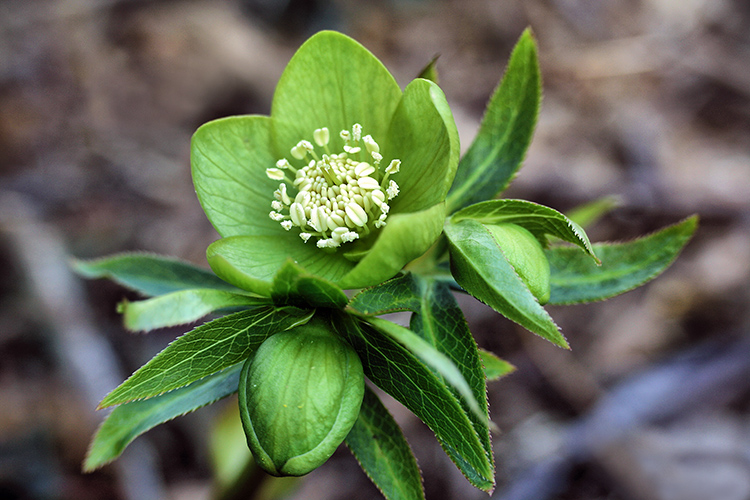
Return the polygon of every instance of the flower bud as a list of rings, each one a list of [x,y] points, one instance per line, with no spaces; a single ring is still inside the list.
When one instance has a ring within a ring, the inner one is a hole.
[[[540,242],[526,229],[516,224],[506,223],[505,224],[489,225],[485,226],[490,232],[505,256],[526,286],[542,305],[550,298],[550,267]]]
[[[280,476],[300,476],[308,473],[324,463],[331,456],[347,435],[357,419],[364,393],[364,377],[361,362],[355,351],[342,339],[327,328],[325,323],[314,320],[309,323],[272,336],[264,341],[254,356],[245,363],[239,385],[240,414],[249,446],[258,464],[270,474]]]

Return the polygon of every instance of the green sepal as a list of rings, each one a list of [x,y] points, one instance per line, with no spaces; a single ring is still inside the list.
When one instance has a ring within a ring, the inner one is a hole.
[[[460,151],[459,136],[451,110],[441,89],[435,83],[422,79],[415,79],[405,88],[403,96],[394,114],[389,128],[386,142],[389,146],[389,150],[383,149],[382,165],[386,165],[395,157],[401,160],[401,170],[391,177],[398,184],[401,194],[389,202],[392,211],[396,213],[417,212],[444,202],[456,172]]]
[[[147,399],[184,386],[235,364],[247,358],[267,337],[305,323],[312,317],[313,312],[300,310],[295,308],[275,308],[271,306],[262,306],[257,308],[235,313],[204,324],[179,337],[105,397],[99,405],[99,409],[141,399]]]
[[[271,149],[270,118],[266,116],[249,115],[245,116],[235,116],[214,120],[204,124],[194,133],[191,143],[191,169],[193,181],[198,199],[207,217],[221,237],[244,235],[271,235],[289,242],[295,236],[279,230],[279,224],[268,217],[272,195],[279,183],[268,178],[265,172],[266,167],[273,166],[278,159]]]
[[[541,99],[541,80],[537,57],[536,45],[530,29],[526,29],[521,36],[512,53],[504,76],[490,99],[478,133],[474,141],[460,161],[454,182],[447,199],[449,213],[475,203],[492,198],[507,187],[520,167],[530,143],[537,120]]]
[[[239,291],[237,288],[222,280],[210,271],[178,259],[140,252],[123,253],[92,260],[84,260],[72,259],[71,264],[73,269],[86,278],[108,278],[125,287],[138,292],[146,296],[157,296],[181,290],[200,288],[223,290],[233,292]]]
[[[123,316],[124,327],[132,331],[147,331],[194,322],[217,310],[252,307],[270,304],[269,299],[213,289],[187,289],[173,292],[153,298],[133,302],[124,300],[118,304],[118,310]]]
[[[274,304],[278,306],[289,305],[305,308],[312,308],[325,307],[342,309],[347,305],[348,298],[341,288],[323,279],[308,273],[291,259],[288,259],[278,272],[274,278],[271,293]]]
[[[494,486],[494,468],[472,423],[458,399],[444,381],[399,342],[349,314],[334,315],[334,326],[340,335],[347,339],[360,356],[366,376],[374,383],[404,405],[430,427],[446,452],[469,481],[476,487],[485,491],[491,491]]]
[[[347,342],[334,332],[327,317],[317,316],[307,323],[270,337],[245,362],[239,381],[239,401],[240,415],[248,444],[258,465],[273,476],[300,476],[310,472],[328,460],[349,433],[359,414],[364,392],[364,375],[360,358]]]
[[[183,387],[150,399],[126,403],[114,409],[99,428],[90,445],[83,467],[84,472],[90,472],[116,459],[135,438],[158,425],[212,403],[237,391],[242,362],[221,371],[210,375]]]
[[[408,263],[424,254],[434,243],[442,232],[445,213],[445,207],[444,202],[418,212],[394,214],[388,217],[387,225],[383,228],[377,240],[370,250],[359,262],[357,266],[339,280],[336,284],[345,289],[351,289],[367,287],[384,281],[393,277]]]
[[[330,282],[343,289],[361,288],[389,279],[400,271],[404,265],[426,252],[441,233],[444,219],[444,204],[439,204],[420,212],[394,214],[389,216],[386,227],[382,228],[373,246],[356,263],[335,252],[329,252],[319,249],[313,244],[304,244],[300,239],[299,244],[287,246],[284,240],[268,236],[237,236],[221,239],[211,244],[207,250],[208,262],[218,276],[238,287],[263,296],[271,296],[273,279],[280,268],[290,259],[296,262],[308,273]]]
[[[363,401],[358,418],[345,440],[346,444],[359,463],[363,470],[381,492],[387,500],[424,500],[424,493],[420,471],[412,451],[399,426],[374,392],[366,386]]]
[[[451,270],[458,284],[467,292],[509,319],[561,347],[569,348],[567,342],[550,316],[522,281],[504,255],[489,231],[480,223],[470,218],[454,223],[450,222],[445,224],[445,233],[449,241]]]
[[[315,129],[325,126],[330,130],[333,149],[339,149],[343,144],[337,134],[342,130],[349,130],[355,122],[361,124],[365,134],[371,134],[378,142],[382,141],[391,120],[392,115],[402,96],[398,84],[384,65],[368,50],[359,43],[343,34],[331,31],[322,31],[309,38],[295,53],[284,70],[274,93],[272,104],[272,138],[275,151],[279,158],[287,156],[291,148],[303,139],[312,140],[312,134]]]
[[[575,249],[567,247],[554,247],[545,251],[551,267],[551,294],[549,303],[562,305],[598,301],[629,291],[653,279],[671,265],[697,229],[698,217],[692,216],[679,223],[665,228],[652,234],[624,243],[599,243],[594,245],[594,249],[603,262],[601,266],[595,266],[582,254]]]
[[[437,69],[437,61],[439,58],[439,54],[433,57],[418,74],[418,78],[425,79],[431,81],[436,84],[439,84],[439,77]]]

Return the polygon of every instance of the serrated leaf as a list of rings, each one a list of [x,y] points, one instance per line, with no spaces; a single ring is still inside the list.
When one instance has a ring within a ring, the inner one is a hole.
[[[515,366],[500,358],[494,354],[483,349],[479,349],[479,355],[482,361],[487,381],[495,381],[511,373],[516,370]]]
[[[550,304],[572,304],[602,300],[629,291],[656,277],[672,263],[695,232],[698,222],[698,217],[694,216],[647,236],[625,243],[600,243],[594,245],[594,249],[603,262],[600,267],[595,266],[579,252],[569,247],[554,247],[546,251],[551,269],[551,291]]]
[[[567,342],[550,316],[520,279],[511,265],[505,258],[487,229],[480,223],[470,218],[456,223],[446,223],[445,232],[450,244],[451,269],[458,284],[467,292],[509,319],[561,347],[569,348]]]
[[[272,284],[271,297],[277,306],[288,305],[313,308],[317,307],[344,308],[348,302],[348,298],[341,288],[324,279],[308,273],[291,259],[288,259],[275,276]]]
[[[118,311],[122,313],[125,327],[132,331],[149,331],[155,329],[179,325],[193,322],[215,311],[226,308],[269,305],[268,299],[239,294],[222,290],[210,289],[191,289],[173,292],[145,300],[133,302],[125,300],[119,304]]]
[[[489,431],[489,420],[487,407],[485,378],[477,347],[461,310],[451,292],[447,284],[410,273],[406,273],[383,284],[360,293],[351,301],[350,306],[366,314],[378,315],[396,311],[408,310],[414,312],[410,324],[410,329],[448,358],[458,369],[470,388],[473,398],[481,409],[478,413],[464,399],[464,395],[450,384],[451,389],[465,407],[465,411],[471,420],[490,460],[493,460]]]
[[[134,439],[155,426],[214,402],[237,391],[242,362],[231,367],[168,393],[146,400],[127,403],[115,408],[99,428],[90,446],[83,468],[85,472],[90,472],[116,459]]]
[[[335,328],[354,348],[360,356],[367,377],[373,382],[403,404],[431,428],[443,447],[469,481],[481,490],[490,491],[494,486],[494,469],[472,424],[458,400],[444,382],[413,354],[398,342],[367,324],[359,321],[350,315],[336,315]]]
[[[466,379],[453,361],[447,356],[438,350],[429,342],[409,329],[387,320],[375,317],[366,318],[367,323],[399,343],[445,380],[449,388],[456,391],[466,403],[469,409],[477,418],[486,420],[487,414],[482,409]]]
[[[363,290],[353,297],[349,305],[360,313],[376,316],[401,311],[419,311],[421,288],[419,284],[411,273],[405,273],[374,287]]]
[[[108,278],[126,287],[148,296],[157,296],[176,291],[188,289],[203,288],[231,291],[239,291],[238,289],[222,280],[210,271],[180,260],[172,258],[143,253],[125,253],[94,260],[72,260],[72,266],[75,271],[87,278]]]
[[[472,411],[472,407],[465,401],[465,397],[460,399],[482,441],[489,459],[493,460],[489,431],[490,424],[487,404],[486,381],[476,342],[471,334],[464,315],[447,284],[416,276],[413,278],[421,284],[420,307],[411,318],[410,328],[447,357],[454,363],[469,386],[473,397],[482,412]],[[457,391],[457,396],[461,393]]]
[[[455,213],[449,220],[454,223],[469,219],[485,224],[497,224],[512,223],[525,228],[544,244],[546,241],[546,235],[550,235],[578,246],[590,256],[596,259],[592,246],[584,230],[577,224],[558,211],[548,207],[524,200],[504,199],[500,200],[492,200],[474,204]]]
[[[480,201],[490,199],[506,188],[520,167],[530,143],[536,123],[541,99],[541,81],[536,46],[531,31],[527,28],[520,38],[512,53],[504,76],[489,102],[477,136],[460,162],[454,182],[448,197],[448,213]]]
[[[399,426],[374,392],[366,386],[359,417],[346,438],[345,442],[367,475],[388,500],[424,500],[424,494],[421,475],[415,458]]]
[[[568,218],[582,227],[587,227],[599,220],[602,217],[618,207],[621,203],[620,199],[616,196],[606,196],[576,207],[571,210],[566,214]]]
[[[257,308],[232,314],[204,324],[178,338],[103,399],[99,406],[101,408],[152,397],[183,386],[242,361],[258,348],[262,342],[272,334],[290,329],[306,322],[312,317],[313,312],[300,310],[293,308],[275,308],[271,306],[263,306]]]

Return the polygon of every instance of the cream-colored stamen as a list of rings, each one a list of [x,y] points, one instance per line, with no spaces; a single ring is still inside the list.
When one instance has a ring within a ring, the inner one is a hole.
[[[305,165],[297,168],[285,158],[278,160],[275,167],[266,169],[267,176],[275,180],[287,180],[297,192],[290,195],[285,182],[281,182],[272,199],[270,217],[288,230],[295,226],[300,229],[300,238],[306,243],[315,236],[317,248],[333,249],[366,236],[372,231],[385,226],[390,208],[388,202],[399,194],[398,184],[388,177],[398,172],[401,160],[392,160],[387,168],[380,169],[381,156],[379,144],[369,135],[362,136],[362,125],[354,124],[351,130],[342,130],[339,134],[339,154],[332,154],[334,148],[328,128],[322,127],[314,130],[312,135],[314,143],[325,151],[319,155],[310,141],[300,140],[290,151],[292,157]]]

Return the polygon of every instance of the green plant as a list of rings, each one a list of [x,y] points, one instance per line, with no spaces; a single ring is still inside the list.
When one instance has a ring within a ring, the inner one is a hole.
[[[274,95],[271,116],[239,116],[208,122],[195,133],[192,144],[192,172],[198,198],[221,238],[207,248],[211,272],[177,260],[143,254],[127,254],[91,261],[75,261],[74,268],[87,277],[108,277],[151,298],[119,304],[128,329],[145,330],[193,322],[211,313],[220,315],[182,335],[103,399],[99,407],[117,406],[95,436],[83,468],[90,471],[116,458],[134,438],[154,426],[240,390],[240,413],[250,446],[260,466],[274,474],[303,474],[323,463],[343,440],[387,499],[423,498],[420,473],[406,440],[374,392],[363,384],[362,375],[406,406],[432,429],[445,451],[474,487],[490,492],[495,485],[485,384],[508,373],[514,368],[476,345],[453,293],[467,292],[513,321],[561,347],[569,345],[542,304],[573,304],[600,300],[628,291],[655,277],[670,265],[696,229],[696,216],[629,243],[592,245],[580,224],[553,209],[523,200],[497,198],[519,169],[532,136],[540,104],[541,86],[534,39],[526,30],[513,52],[505,75],[490,100],[477,137],[461,159],[455,123],[431,65],[402,91],[385,67],[356,41],[333,31],[316,34],[301,47],[287,66]],[[412,313],[408,328],[379,317],[396,310]],[[304,428],[309,443],[296,435]]]

